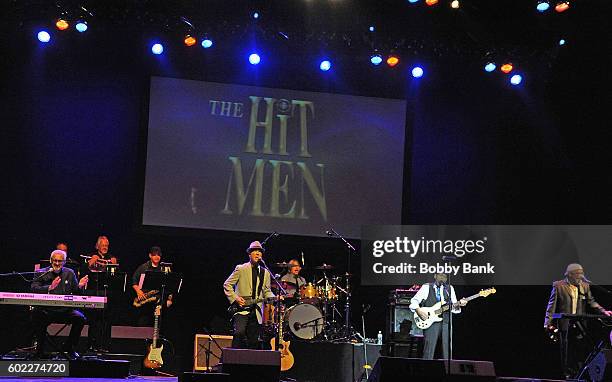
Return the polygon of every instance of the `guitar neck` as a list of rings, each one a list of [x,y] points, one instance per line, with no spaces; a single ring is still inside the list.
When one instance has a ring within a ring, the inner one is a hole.
[[[478,293],[468,297],[467,297],[462,298],[467,301],[470,301],[479,297],[481,297],[482,296]],[[444,312],[450,309],[450,307],[447,303],[447,305],[445,305],[441,308],[443,312]],[[454,309],[460,306],[460,303],[458,302],[452,304],[452,308]]]

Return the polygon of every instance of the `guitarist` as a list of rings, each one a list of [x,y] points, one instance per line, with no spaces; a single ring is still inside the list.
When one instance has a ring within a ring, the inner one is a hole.
[[[139,287],[141,275],[147,272],[147,271],[160,272],[161,268],[160,266],[162,253],[161,248],[157,246],[154,246],[150,248],[148,255],[150,260],[142,264],[136,269],[132,277],[132,287],[136,293],[136,298],[140,303],[146,299],[145,293],[148,291],[144,291]],[[137,326],[153,326],[154,315],[154,311],[157,304],[156,302],[152,302],[143,305],[137,309]],[[172,295],[167,296],[166,305],[169,308],[172,304]]]
[[[262,322],[263,308],[263,303],[260,302],[254,305],[247,306],[245,298],[257,299],[260,298],[271,298],[275,297],[270,288],[271,279],[269,274],[260,266],[259,262],[263,256],[264,250],[259,241],[253,241],[246,250],[249,258],[248,262],[236,266],[234,270],[229,276],[223,284],[224,292],[230,303],[239,306],[238,311],[232,316],[233,332],[232,348],[249,348],[254,349],[261,348],[261,342],[259,338],[259,334]]]
[[[411,300],[410,309],[418,314],[423,320],[427,319],[427,315],[420,307],[430,307],[434,305],[438,302],[442,302],[443,305],[450,300],[453,304],[457,303],[457,300],[454,288],[446,283],[448,279],[446,274],[440,273],[434,274],[434,282],[423,285]],[[435,322],[428,328],[423,330],[424,342],[423,359],[433,359],[436,347],[440,336],[440,332],[442,332],[442,343],[443,357],[448,359],[449,353],[449,335],[448,331],[449,311],[443,313],[443,318],[442,322]],[[465,306],[468,302],[464,299],[460,299],[459,306]],[[461,308],[456,308],[451,311],[456,314],[461,312]]]

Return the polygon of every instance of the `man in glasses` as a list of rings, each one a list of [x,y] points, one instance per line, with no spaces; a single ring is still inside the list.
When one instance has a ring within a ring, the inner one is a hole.
[[[44,355],[45,335],[48,325],[53,322],[71,323],[71,327],[70,334],[64,345],[62,350],[66,352],[69,358],[74,359],[81,357],[75,350],[81,331],[86,321],[85,317],[81,311],[67,307],[36,307],[33,311],[33,321],[35,328],[35,334],[38,344],[36,354],[39,358]],[[35,278],[31,285],[32,292],[36,293],[57,294],[67,295],[74,294],[81,294],[82,290],[85,289],[88,281],[88,276],[85,276],[78,281],[73,270],[64,267],[67,256],[66,252],[59,250],[54,250],[50,256],[51,265],[43,269]]]

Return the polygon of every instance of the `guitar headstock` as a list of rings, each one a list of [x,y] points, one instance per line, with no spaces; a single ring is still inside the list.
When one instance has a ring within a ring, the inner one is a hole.
[[[157,305],[155,309],[154,316],[160,316],[161,314],[161,305]]]
[[[493,287],[491,288],[490,288],[483,290],[480,291],[479,294],[482,297],[486,297],[492,294],[496,293],[496,289]]]

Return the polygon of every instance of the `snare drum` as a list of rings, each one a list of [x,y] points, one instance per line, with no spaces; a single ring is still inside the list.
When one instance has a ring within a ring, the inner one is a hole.
[[[318,290],[317,292],[317,288],[313,283],[309,283],[300,287],[300,297],[302,300],[315,299],[319,297]]]
[[[327,288],[323,287],[317,287],[317,292],[320,297],[327,300],[336,300],[338,297],[336,290],[336,287],[329,285]]]
[[[302,303],[287,309],[284,318],[285,323],[287,323],[289,329],[296,337],[301,339],[310,340],[318,336],[323,331],[324,325],[323,315],[317,306],[307,303]]]

